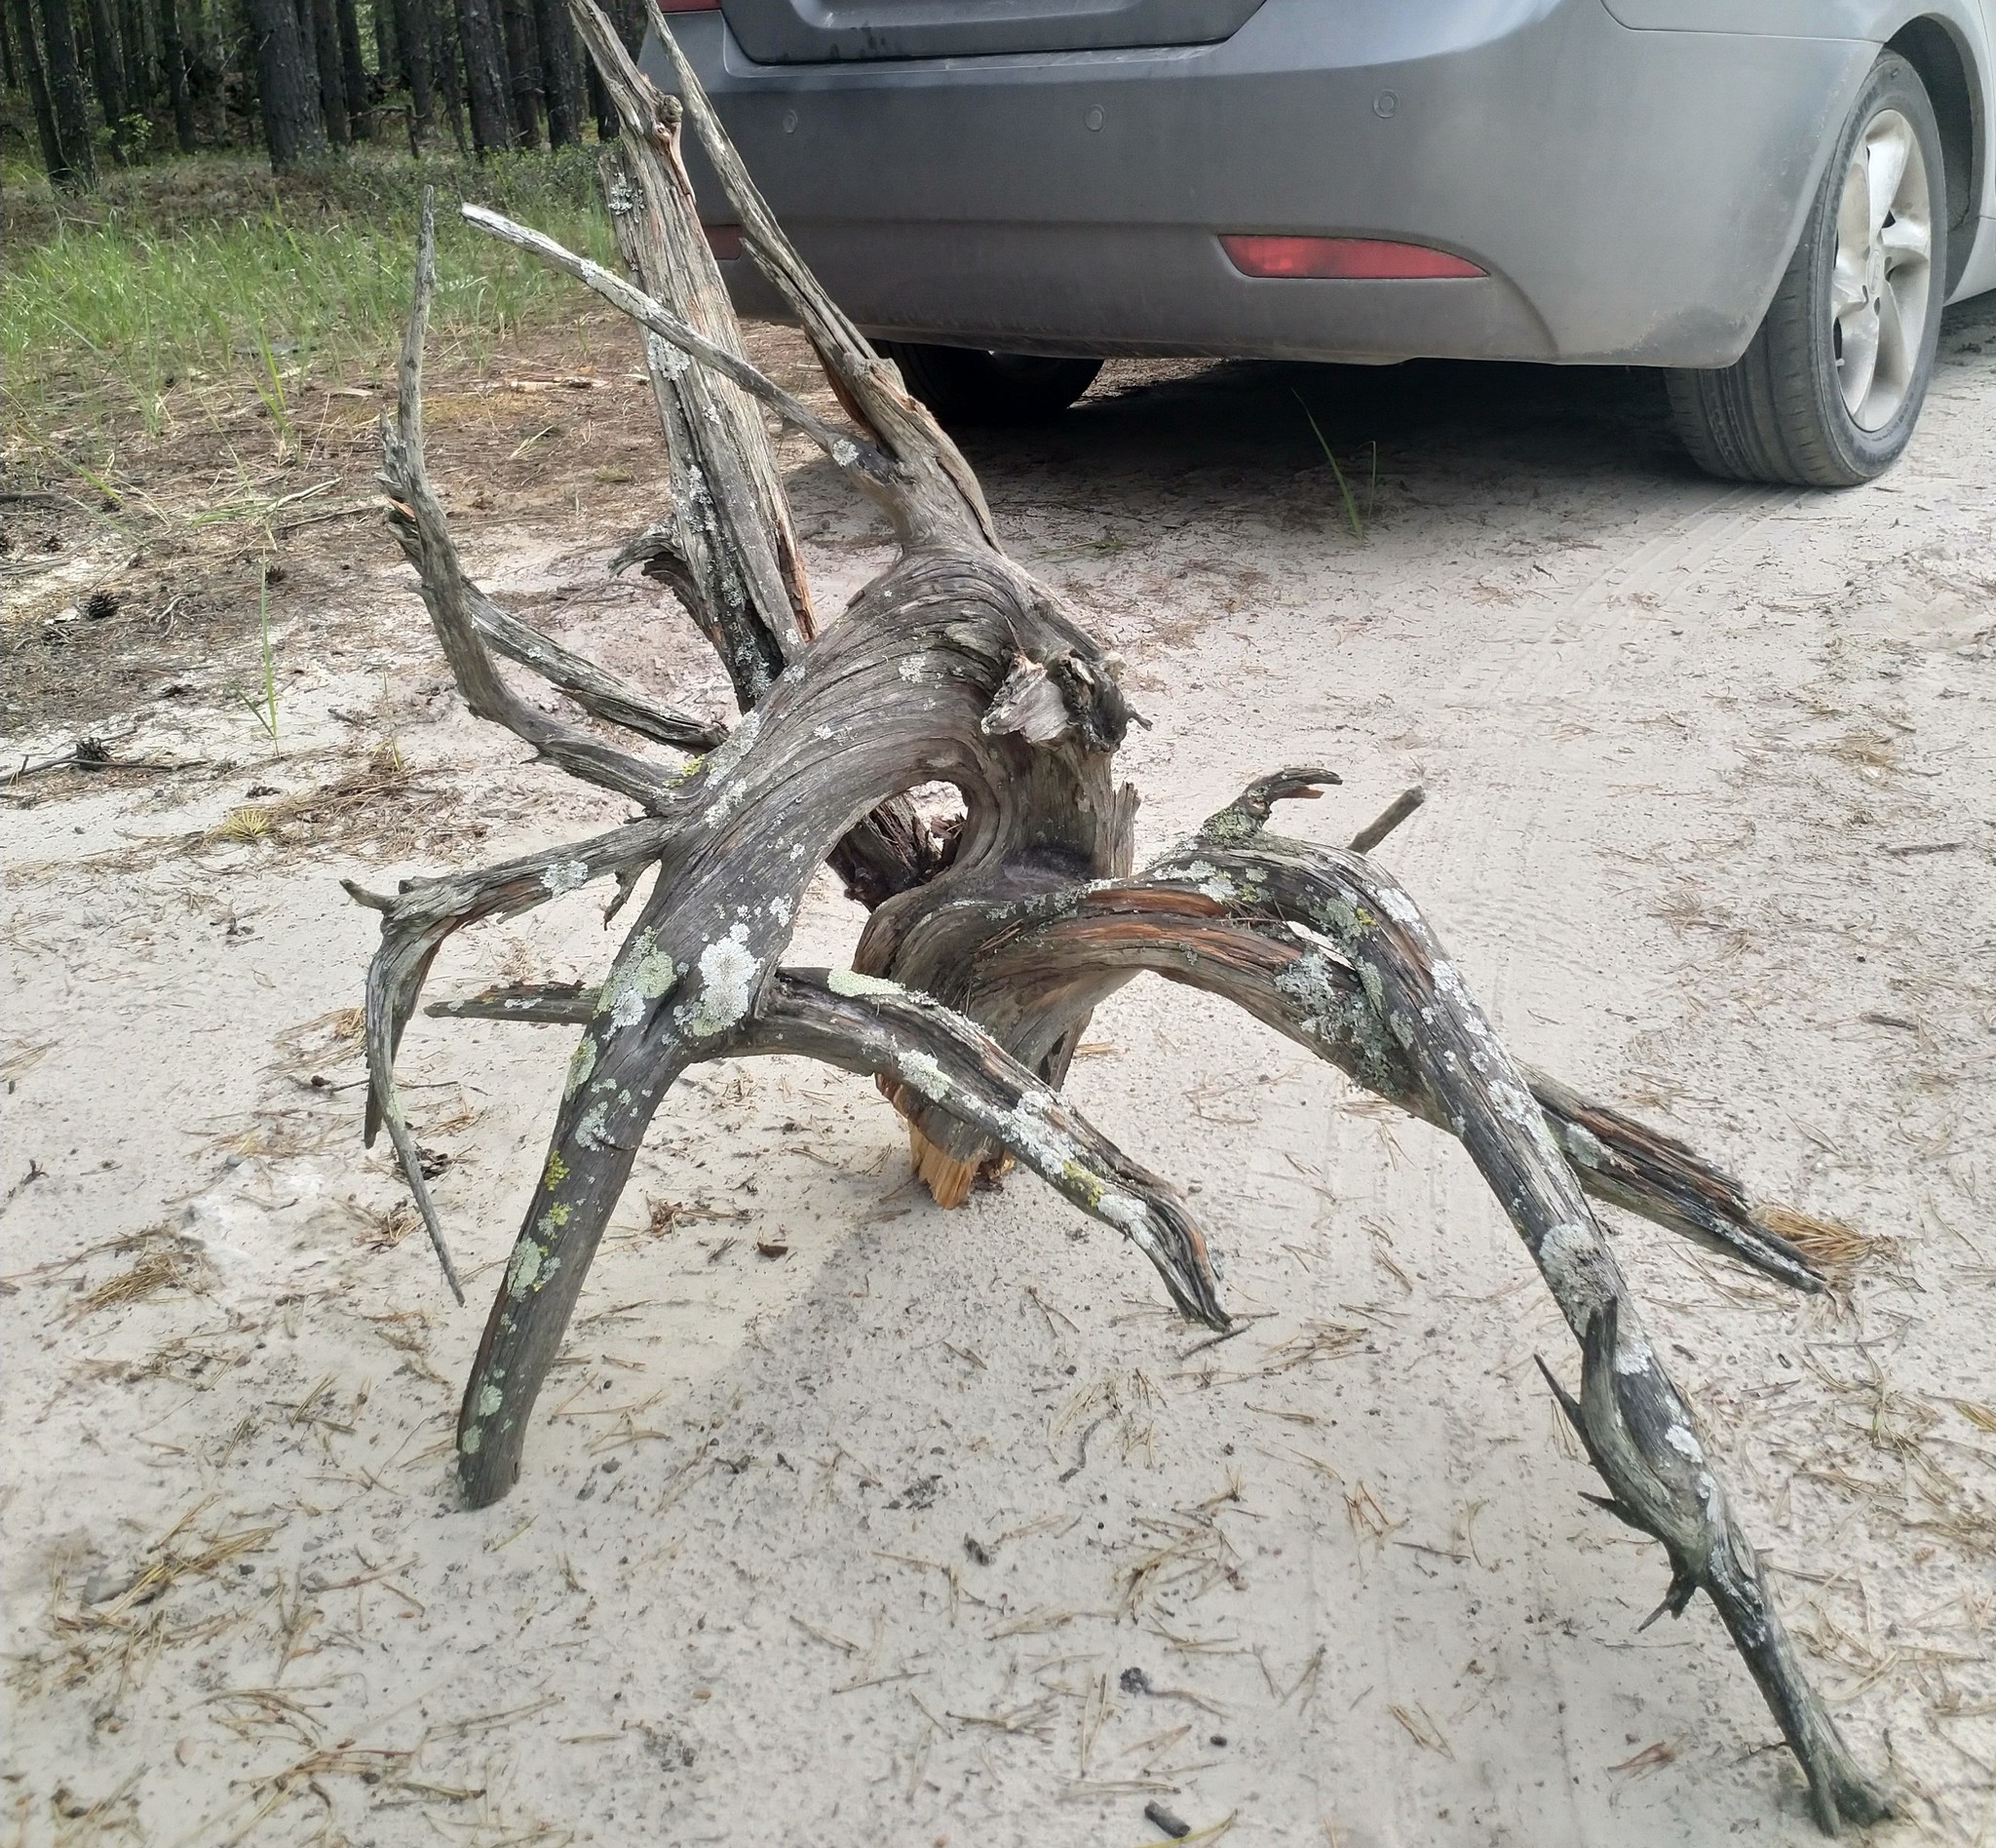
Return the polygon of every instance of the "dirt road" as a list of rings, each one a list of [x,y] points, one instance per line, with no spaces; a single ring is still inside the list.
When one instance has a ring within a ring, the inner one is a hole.
[[[1141,1260],[1023,1176],[947,1215],[909,1189],[900,1128],[868,1085],[788,1062],[705,1067],[668,1099],[541,1408],[513,1497],[476,1517],[453,1508],[448,1458],[456,1393],[535,1170],[567,1047],[561,1030],[417,1021],[401,1067],[474,1299],[453,1307],[380,1152],[363,1152],[354,1018],[373,922],[338,892],[578,835],[612,812],[463,719],[386,536],[351,522],[293,571],[273,641],[279,751],[250,712],[262,688],[245,635],[135,688],[124,752],[191,768],[17,785],[0,834],[4,1150],[6,1809],[21,1842],[699,1843],[1114,1848],[1157,1839],[1156,1802],[1208,1841],[1368,1848],[1629,1848],[1812,1840],[1791,1761],[1708,1607],[1637,1633],[1665,1587],[1661,1557],[1579,1499],[1593,1486],[1531,1362],[1578,1370],[1550,1301],[1464,1156],[1235,1015],[1159,982],[1133,985],[1097,1016],[1071,1089],[1110,1135],[1199,1189],[1245,1331],[1217,1347],[1174,1320]],[[1906,1797],[1894,1841],[1996,1841],[1996,304],[1950,316],[1935,394],[1910,459],[1877,485],[1835,497],[1709,482],[1681,463],[1645,376],[1468,368],[1123,367],[1057,429],[969,443],[1015,555],[1070,595],[1127,659],[1146,854],[1283,762],[1334,764],[1347,786],[1296,825],[1340,839],[1415,780],[1430,802],[1384,849],[1521,1056],[1681,1134],[1767,1194],[1855,1226],[1868,1243],[1834,1299],[1799,1303],[1633,1223],[1616,1237],[1860,1754]],[[604,588],[601,561],[626,534],[586,490],[471,462],[438,469],[478,527],[480,568],[569,638],[716,711],[720,681],[650,586]],[[434,989],[600,970],[607,941],[586,896],[450,948]],[[869,519],[799,454],[792,482],[824,607],[886,558]],[[821,880],[796,959],[844,962],[859,917]],[[15,756],[53,754],[74,732],[16,718]],[[1344,466],[1347,508],[1298,400]]]

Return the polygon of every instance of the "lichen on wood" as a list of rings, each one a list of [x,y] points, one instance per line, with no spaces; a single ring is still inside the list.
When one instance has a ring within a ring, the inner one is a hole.
[[[1823,1288],[1783,1210],[1752,1208],[1739,1183],[1683,1145],[1515,1061],[1411,898],[1368,854],[1423,798],[1411,790],[1341,850],[1270,833],[1276,805],[1318,797],[1337,777],[1312,766],[1267,774],[1149,868],[1133,870],[1134,793],[1114,769],[1132,713],[1111,660],[1060,598],[1005,556],[975,475],[949,439],[821,288],[775,222],[656,11],[681,96],[667,97],[644,78],[593,0],[570,4],[625,132],[602,167],[626,278],[476,206],[466,219],[567,272],[641,325],[673,486],[667,516],[617,554],[678,596],[727,670],[744,716],[725,737],[538,635],[475,589],[424,464],[420,368],[436,260],[428,207],[382,474],[392,520],[463,698],[564,772],[630,798],[638,817],[593,839],[363,900],[382,912],[382,942],[367,980],[368,1139],[385,1125],[452,1286],[463,1296],[394,1086],[395,1053],[438,949],[452,932],[614,878],[612,914],[657,874],[600,984],[493,990],[432,1012],[579,1027],[547,1156],[489,1314],[459,1415],[455,1467],[467,1502],[490,1504],[515,1483],[533,1406],[656,1108],[690,1063],[789,1053],[870,1076],[908,1123],[918,1172],[945,1206],[1009,1157],[1141,1250],[1185,1316],[1228,1329],[1215,1256],[1184,1195],[1097,1132],[1059,1090],[1094,1008],[1143,971],[1217,994],[1465,1145],[1580,1343],[1580,1393],[1553,1386],[1609,1491],[1604,1508],[1665,1547],[1672,1614],[1701,1590],[1712,1599],[1799,1761],[1825,1831],[1890,1814],[1816,1695],[1685,1401],[1670,1380],[1590,1201],[1619,1206],[1804,1291]],[[893,528],[897,559],[828,627],[815,611],[765,413],[806,434]],[[848,424],[828,425],[748,362],[679,156],[681,117],[691,122],[741,223],[743,246],[806,330]],[[828,863],[869,913],[849,971],[783,965],[805,886]],[[512,691],[495,656],[523,665],[631,744],[543,712]],[[908,792],[937,783],[961,793],[961,823],[927,821]],[[685,765],[662,762],[645,746],[707,751]]]

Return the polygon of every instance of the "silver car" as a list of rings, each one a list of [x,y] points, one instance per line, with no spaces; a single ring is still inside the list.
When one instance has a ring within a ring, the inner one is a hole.
[[[946,420],[1014,421],[1054,414],[1084,392],[1105,355],[1213,355],[1372,363],[1439,357],[1665,366],[1678,429],[1696,461],[1719,476],[1837,487],[1877,476],[1910,440],[1929,378],[1943,302],[1996,288],[1991,0],[667,0],[673,29],[776,211],[830,290]],[[742,311],[773,315],[779,303],[741,252],[717,188],[695,158],[703,212]],[[644,64],[669,89],[669,66],[654,41]]]

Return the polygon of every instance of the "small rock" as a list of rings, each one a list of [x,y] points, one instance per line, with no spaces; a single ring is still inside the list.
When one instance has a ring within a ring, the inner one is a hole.
[[[83,1602],[94,1605],[108,1601],[129,1589],[133,1581],[131,1573],[106,1565],[93,1571],[83,1587]]]

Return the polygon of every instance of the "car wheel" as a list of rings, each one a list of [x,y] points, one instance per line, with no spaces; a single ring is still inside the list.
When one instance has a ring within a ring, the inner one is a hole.
[[[1735,366],[1670,373],[1670,399],[1678,433],[1696,463],[1720,478],[1831,487],[1855,485],[1880,475],[1904,449],[1920,413],[1936,354],[1945,268],[1944,174],[1938,133],[1925,88],[1909,63],[1890,53],[1875,64],[1825,173],[1793,256],[1755,338]]]
[[[1018,425],[1046,421],[1066,409],[1085,393],[1100,369],[1100,360],[1036,356],[926,344],[880,342],[880,352],[897,362],[907,388],[946,425]]]

